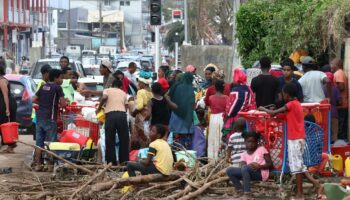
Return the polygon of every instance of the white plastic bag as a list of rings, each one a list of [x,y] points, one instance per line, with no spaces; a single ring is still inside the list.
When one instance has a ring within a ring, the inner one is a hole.
[[[98,144],[99,144],[101,148],[102,162],[105,163],[106,163],[105,157],[106,153],[105,135],[105,130],[104,126],[106,125],[103,125],[100,129],[100,136]],[[116,159],[118,162],[119,158],[119,140],[117,132],[116,135],[116,144],[115,148],[116,154]]]

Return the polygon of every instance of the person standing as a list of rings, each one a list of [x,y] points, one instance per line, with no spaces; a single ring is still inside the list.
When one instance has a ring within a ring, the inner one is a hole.
[[[282,91],[284,100],[286,103],[286,105],[276,110],[267,109],[263,107],[259,107],[259,110],[267,113],[273,115],[280,113],[286,113],[287,134],[289,166],[291,174],[296,174],[296,186],[297,190],[296,199],[303,199],[303,175],[311,182],[312,182],[318,194],[320,191],[321,187],[320,183],[316,180],[309,174],[307,169],[304,164],[303,155],[305,147],[305,133],[304,116],[303,109],[300,103],[296,98],[297,94],[297,90],[295,84],[289,83],[283,87]]]
[[[17,105],[15,100],[13,96],[10,91],[10,87],[9,82],[4,76],[6,73],[6,64],[5,60],[1,58],[0,61],[0,125],[9,122],[16,122],[16,115]],[[7,153],[14,153],[14,148],[17,146],[16,143],[12,143],[14,144],[6,144],[9,146],[2,152]],[[0,129],[0,132],[2,135],[1,131]]]
[[[108,60],[103,60],[101,63],[99,71],[100,71],[100,73],[103,77],[103,88],[106,89],[111,87],[113,82],[115,79],[112,73],[113,72],[112,63]],[[103,92],[101,91],[83,90],[79,92],[82,93],[80,94],[87,96],[91,95],[98,96],[102,96],[103,94]]]
[[[276,105],[277,99],[278,99],[279,89],[279,80],[275,77],[270,74],[271,64],[271,60],[267,57],[262,57],[259,62],[260,62],[260,66],[262,74],[258,75],[258,76],[253,78],[251,84],[251,88],[254,93],[255,93],[256,101],[256,106],[258,107],[263,106],[267,106]]]
[[[112,163],[113,165],[117,165],[115,146],[116,146],[116,134],[118,134],[119,141],[119,163],[122,164],[129,161],[129,132],[128,127],[127,116],[126,111],[128,102],[127,99],[127,95],[122,89],[122,83],[119,79],[115,79],[112,84],[112,88],[110,88],[103,90],[103,95],[100,101],[99,107],[97,108],[96,113],[100,112],[102,106],[106,105],[104,111],[106,115],[105,129],[106,137],[105,135],[106,153],[105,158],[107,163]]]
[[[224,123],[223,116],[225,112],[226,104],[227,104],[228,96],[223,94],[225,85],[224,81],[218,79],[215,83],[216,94],[209,97],[209,107],[211,111],[209,123],[208,147],[208,158],[210,158],[216,160],[219,158],[218,155],[221,142],[221,131],[223,127]]]
[[[69,62],[70,64],[69,59],[67,56],[62,56],[60,59],[59,63],[61,68],[61,70],[62,70],[69,67]]]
[[[209,64],[205,67],[204,71],[205,75],[205,80],[200,86],[200,88],[205,90],[206,89],[212,85],[212,73],[217,70],[217,67],[211,64]]]
[[[177,105],[177,107],[171,114],[169,125],[170,132],[174,132],[174,140],[179,143],[187,149],[191,149],[192,145],[192,135],[194,131],[193,119],[194,113],[193,114],[195,103],[195,97],[194,90],[192,85],[193,79],[193,74],[186,71],[183,75],[180,81],[174,85],[170,90],[169,94],[171,101]]]
[[[149,121],[150,115],[149,117],[149,112],[147,109],[148,102],[152,99],[153,95],[151,91],[150,85],[153,79],[140,76],[138,79],[138,83],[139,89],[137,92],[135,104],[135,109],[132,113],[132,116],[136,117],[135,118],[135,127],[137,131],[142,133],[139,133],[143,136],[144,135],[148,136],[149,134]]]
[[[336,58],[331,61],[331,69],[334,74],[334,82],[338,88],[341,93],[341,105],[337,106],[339,121],[339,127],[338,132],[340,140],[341,139],[345,139],[349,140],[348,129],[348,108],[349,104],[348,97],[348,79],[344,71],[343,70],[343,63],[340,59]]]
[[[137,69],[137,66],[135,62],[130,62],[128,66],[128,70],[123,74],[135,85],[138,85],[137,77],[136,73]]]
[[[62,71],[57,69],[52,69],[49,73],[49,82],[45,84],[38,90],[33,98],[33,103],[39,104],[39,108],[36,114],[37,114],[36,133],[36,145],[44,149],[44,142],[47,141],[52,142],[57,141],[57,122],[58,110],[59,104],[62,108],[66,106],[66,99],[64,99],[64,94],[62,88],[59,86],[63,83],[62,76]],[[43,168],[42,163],[42,159],[41,150],[35,148],[34,167],[34,171],[41,171]]]
[[[158,78],[157,82],[161,85],[162,89],[165,93],[168,91],[169,87],[170,87],[168,82],[166,78],[165,77],[168,70],[169,72],[169,67],[167,66],[160,66],[158,70]]]
[[[216,94],[215,83],[219,80],[224,81],[225,77],[225,76],[222,70],[217,70],[212,73],[212,85],[208,87],[207,92],[206,90],[204,101],[207,106],[209,105],[209,100],[210,96],[214,95]],[[224,84],[224,89],[223,94],[228,96],[230,94],[231,84]]]
[[[297,69],[294,65],[293,61],[289,58],[288,58],[284,60],[283,60],[281,64],[283,73],[283,76],[278,78],[278,79],[280,82],[280,91],[282,91],[283,86],[287,83],[292,83],[297,87],[298,93],[297,98],[302,104],[303,100],[303,93],[302,88],[299,82],[294,77],[294,76],[293,72],[298,70]],[[279,100],[283,101],[282,96],[280,92],[279,99]]]
[[[126,77],[125,76],[123,72],[119,70],[116,70],[113,75],[115,79],[117,79],[121,80],[123,84],[122,89],[124,92],[133,97],[135,97],[137,92],[137,86],[135,85]]]
[[[72,82],[77,82],[73,79],[73,72],[71,68],[69,67],[62,69],[63,77],[63,82],[61,86],[65,97],[66,98],[68,99],[70,103],[72,103],[74,99],[74,93],[75,91],[72,85]]]
[[[302,59],[301,63],[302,63],[303,70],[305,74],[298,80],[302,88],[302,89],[304,96],[304,102],[307,103],[318,103],[325,99],[326,97],[329,98],[331,94],[331,87],[330,82],[328,78],[325,73],[315,70],[317,69],[317,65],[313,58],[309,57],[311,56],[307,56]],[[326,88],[326,94],[325,96],[324,88]]]
[[[339,124],[339,117],[337,107],[339,105],[341,105],[341,99],[340,92],[338,88],[334,82],[334,75],[330,72],[326,72],[326,74],[330,81],[332,86],[332,92],[330,100],[331,108],[331,140],[333,144],[338,138]]]

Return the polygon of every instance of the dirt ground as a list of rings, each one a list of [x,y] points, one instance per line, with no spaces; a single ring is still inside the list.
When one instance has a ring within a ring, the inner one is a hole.
[[[13,191],[11,186],[19,185],[34,184],[39,183],[39,178],[44,179],[41,177],[48,177],[51,175],[48,173],[35,173],[29,170],[30,163],[33,150],[33,148],[27,146],[22,144],[18,144],[14,154],[0,153],[0,168],[11,167],[13,172],[9,174],[0,174],[0,199],[8,200],[15,199],[19,199],[17,197],[20,191]],[[34,144],[33,140],[32,135],[20,135],[19,140],[29,143]],[[1,151],[6,148],[6,146],[2,146]]]
[[[23,191],[18,191],[18,186],[23,186],[34,185],[38,184],[38,188],[43,182],[49,182],[54,174],[45,172],[36,173],[30,170],[30,164],[33,151],[33,148],[19,143],[17,148],[15,150],[15,154],[10,154],[0,153],[0,168],[8,167],[12,167],[12,173],[6,174],[0,174],[0,200],[24,199],[28,199]],[[278,199],[278,192],[273,189],[265,189],[263,190],[259,189],[259,198],[254,198],[259,200],[268,199]],[[229,199],[233,199],[232,197],[226,194],[210,194],[196,198],[206,200],[217,199],[224,200]],[[34,142],[31,135],[20,135],[19,139],[24,142],[34,144]],[[312,190],[308,190],[307,195],[315,196]],[[339,178],[335,180],[322,180],[328,182],[338,182]],[[314,199],[313,197],[309,196],[310,197],[305,199]],[[2,146],[1,150],[6,148],[6,146]],[[255,190],[254,185],[251,189]]]

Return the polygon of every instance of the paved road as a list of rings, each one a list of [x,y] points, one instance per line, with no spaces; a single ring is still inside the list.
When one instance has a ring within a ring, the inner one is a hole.
[[[15,149],[15,153],[13,154],[0,153],[0,168],[5,167],[12,167],[14,173],[18,172],[22,170],[23,170],[24,165],[23,164],[24,161],[28,162],[31,159],[32,153],[34,149],[31,147],[18,143],[17,149],[16,147]],[[32,135],[21,135],[20,134],[19,139],[20,140],[27,143],[34,144],[33,137]],[[2,146],[1,151],[7,147],[8,146]]]

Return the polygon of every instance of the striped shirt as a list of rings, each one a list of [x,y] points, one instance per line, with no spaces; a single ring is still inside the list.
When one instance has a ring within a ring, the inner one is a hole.
[[[244,141],[244,138],[242,137],[242,133],[238,132],[236,132],[230,136],[228,143],[228,148],[232,148],[231,155],[232,165],[238,165],[241,161],[241,153],[243,153],[246,149]]]

